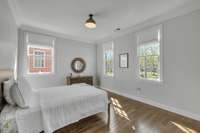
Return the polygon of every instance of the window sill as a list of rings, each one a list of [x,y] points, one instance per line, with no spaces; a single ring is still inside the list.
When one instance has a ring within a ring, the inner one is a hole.
[[[113,78],[115,76],[113,75],[105,75],[104,73],[103,77],[108,78]]]
[[[51,73],[27,73],[26,72],[25,77],[35,77],[48,76],[54,76],[56,74],[53,72]]]
[[[143,83],[153,84],[158,85],[163,85],[163,80],[155,80],[151,79],[153,80],[149,79],[137,78],[137,81]]]

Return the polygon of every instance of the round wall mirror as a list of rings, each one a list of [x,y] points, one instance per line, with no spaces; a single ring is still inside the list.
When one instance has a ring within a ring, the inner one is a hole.
[[[76,58],[72,60],[71,65],[72,70],[76,73],[80,73],[84,71],[86,66],[86,65],[85,61],[81,58]]]

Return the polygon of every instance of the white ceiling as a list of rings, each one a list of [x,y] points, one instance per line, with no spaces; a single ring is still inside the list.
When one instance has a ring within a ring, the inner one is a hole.
[[[26,25],[43,29],[47,29],[51,31],[75,37],[75,38],[80,39],[91,41],[99,40],[104,38],[110,36],[117,27],[124,29],[135,25],[153,17],[158,16],[165,13],[182,6],[194,0],[14,0],[16,14],[18,21],[20,25]],[[94,18],[97,23],[97,28],[92,30],[84,27],[84,23],[88,17],[90,13],[94,13]]]

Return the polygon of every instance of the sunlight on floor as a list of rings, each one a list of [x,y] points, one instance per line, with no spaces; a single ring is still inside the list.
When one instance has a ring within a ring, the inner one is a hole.
[[[119,101],[116,99],[112,97],[111,96],[112,105],[113,103],[114,112],[124,118],[130,121],[130,120],[126,112],[123,110],[121,105]]]
[[[133,125],[132,128],[135,132],[136,128],[135,125],[134,127]]]
[[[120,108],[122,108],[122,107],[118,100],[112,97],[111,98],[112,104]]]
[[[125,111],[114,106],[114,109],[115,113],[126,119],[130,121],[130,120],[126,112]]]
[[[197,131],[196,131],[185,126],[184,126],[172,121],[170,121],[170,122],[181,130],[186,133],[197,133]]]

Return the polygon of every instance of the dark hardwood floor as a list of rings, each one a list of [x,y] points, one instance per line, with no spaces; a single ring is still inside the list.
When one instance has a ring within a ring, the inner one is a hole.
[[[97,115],[84,119],[76,123],[70,125],[55,132],[56,133],[200,133],[200,122],[181,116],[161,109],[152,106],[139,102],[114,94],[109,92],[109,98],[110,98],[112,102],[111,109],[111,114],[110,129],[107,128],[107,118],[106,113],[101,113]]]

